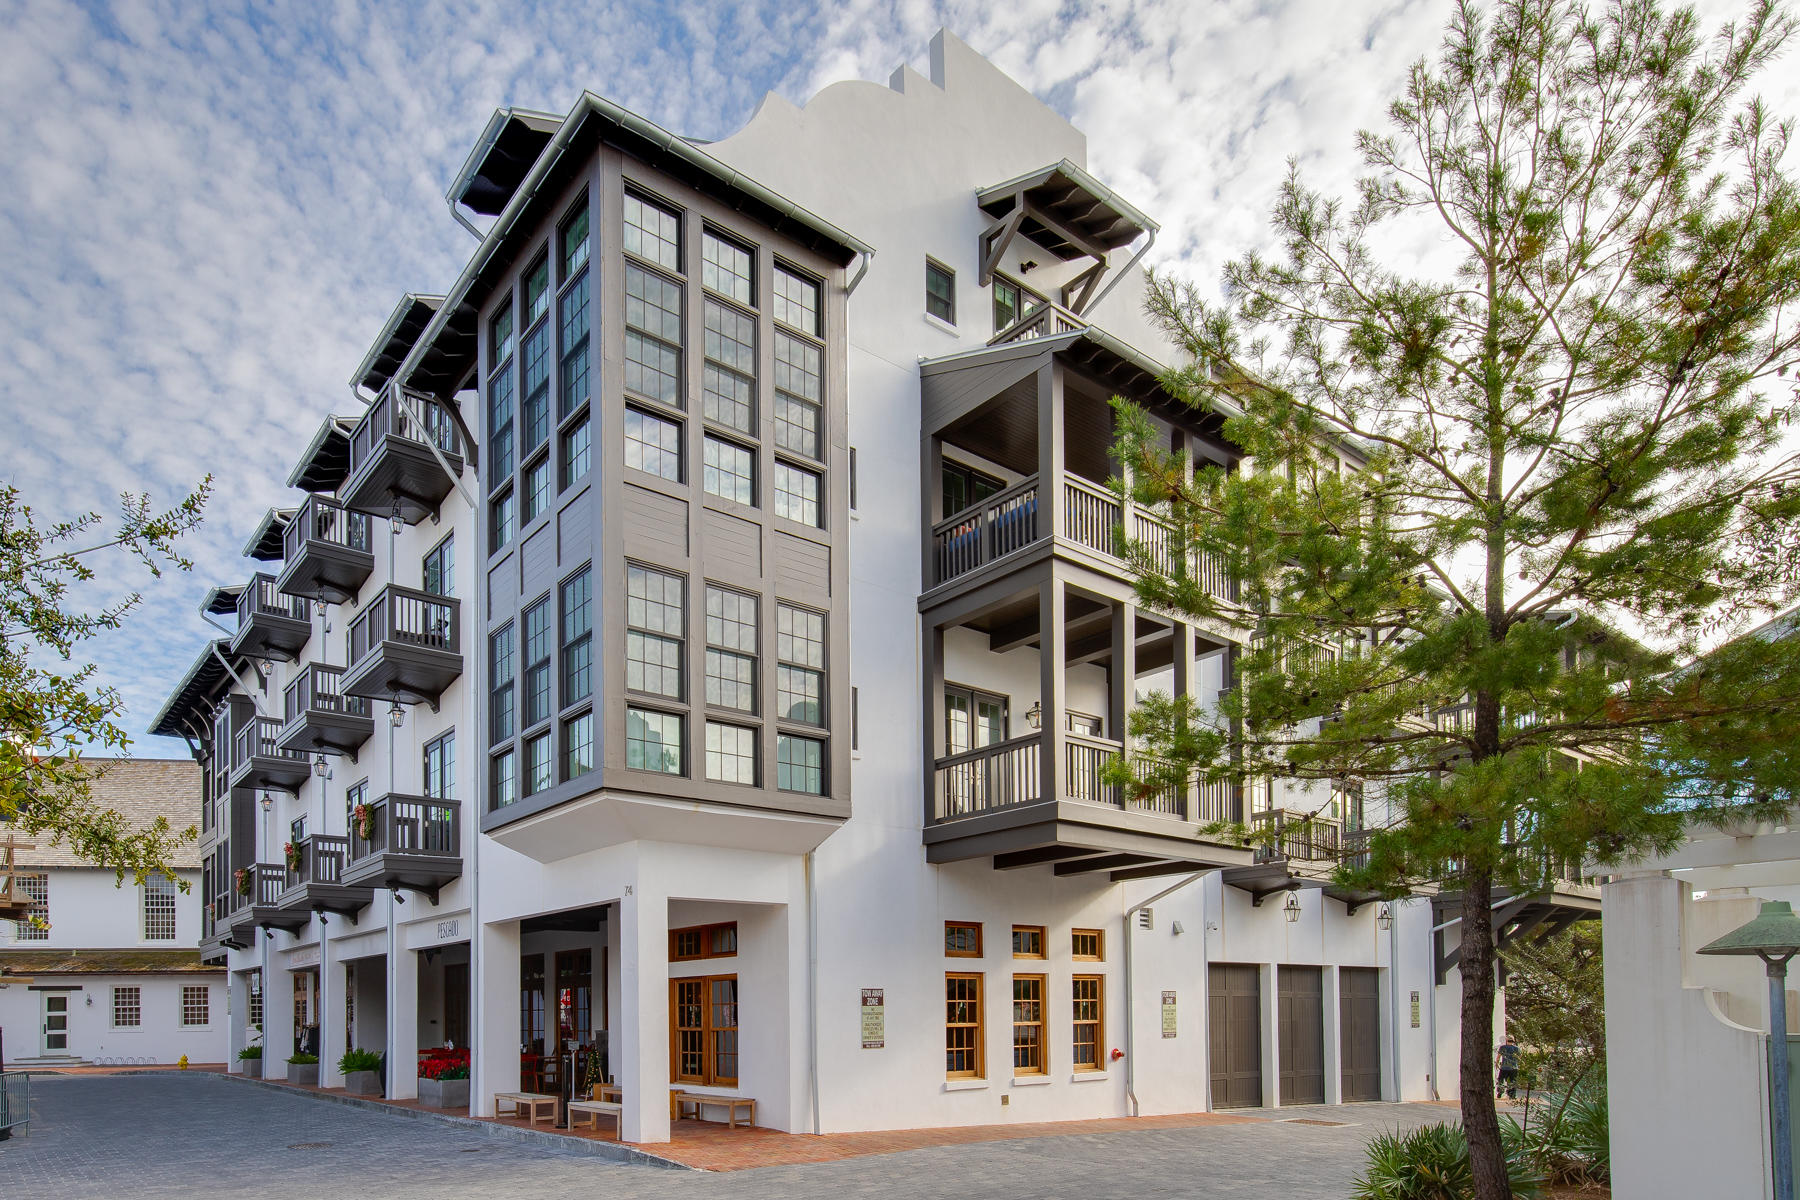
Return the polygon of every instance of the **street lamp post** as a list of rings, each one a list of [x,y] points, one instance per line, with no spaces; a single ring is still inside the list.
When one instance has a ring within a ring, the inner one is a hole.
[[[1769,1068],[1770,1072],[1773,1200],[1795,1200],[1791,1137],[1792,1133],[1788,1071],[1785,984],[1789,960],[1800,952],[1800,918],[1786,901],[1764,901],[1758,917],[1697,950],[1699,954],[1718,955],[1757,956],[1764,961],[1769,990],[1770,1020]]]

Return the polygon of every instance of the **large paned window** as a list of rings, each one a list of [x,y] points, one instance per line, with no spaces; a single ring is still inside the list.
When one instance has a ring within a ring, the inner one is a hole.
[[[781,449],[813,459],[822,459],[821,441],[822,353],[817,345],[778,330],[775,340],[775,355],[776,443]]]
[[[516,635],[515,625],[509,623],[490,635],[490,703],[490,740],[497,743],[511,738],[515,731],[515,699],[514,686]]]
[[[738,1081],[738,995],[736,974],[671,980],[671,1022],[672,1076],[673,1082],[717,1086],[735,1086]]]
[[[209,985],[183,985],[181,996],[181,1026],[186,1027],[204,1027],[210,1025],[210,989]]]
[[[628,192],[624,197],[623,246],[627,252],[671,270],[681,271],[680,234],[680,219],[678,213],[636,194]]]
[[[1104,1040],[1104,993],[1102,976],[1076,976],[1072,980],[1073,1021],[1072,1040],[1072,1066],[1075,1071],[1104,1071],[1104,1061],[1101,1050]]]
[[[679,700],[683,698],[682,666],[685,629],[683,577],[632,564],[627,571],[626,687],[630,690]]]
[[[755,505],[754,468],[754,454],[751,449],[738,443],[708,433],[704,438],[703,487],[708,494],[746,505]]]
[[[1037,309],[1044,303],[1044,299],[1005,277],[996,277],[993,286],[994,327],[996,332],[1006,329],[1024,316]]]
[[[542,455],[526,467],[522,484],[523,508],[520,525],[528,525],[547,510],[552,490],[551,464],[547,455]]]
[[[442,596],[454,596],[454,534],[449,534],[424,557],[422,565],[422,590],[430,594]]]
[[[562,278],[566,283],[587,266],[590,255],[590,226],[589,213],[585,202],[563,222],[560,232],[560,247]]]
[[[588,417],[584,414],[570,424],[563,437],[559,488],[567,489],[587,475],[591,465],[591,431]]]
[[[488,483],[497,492],[512,473],[515,465],[514,391],[513,352],[515,342],[511,299],[509,295],[491,319],[489,326],[489,346],[492,369],[488,381]],[[491,546],[496,552],[510,543],[516,531],[516,507],[514,494],[509,489],[494,499],[490,522]]]
[[[1013,1051],[1015,1075],[1040,1075],[1046,1073],[1044,992],[1045,975],[1015,975],[1012,982],[1013,994]]]
[[[982,1022],[982,978],[981,974],[946,973],[945,1003],[946,1077],[950,1079],[980,1078],[984,1077]]]
[[[626,765],[630,768],[675,775],[683,774],[683,720],[679,715],[628,706],[626,717]]]
[[[1008,699],[1003,696],[952,685],[945,688],[946,742],[948,755],[957,755],[1004,741],[1008,738]]]
[[[549,396],[551,367],[549,309],[549,262],[541,258],[528,273],[524,288],[526,334],[521,345],[522,388],[520,454],[528,458],[547,438],[550,420]]]
[[[518,800],[516,758],[515,751],[510,748],[493,756],[490,763],[490,788],[493,809],[501,809],[514,803]]]
[[[1003,481],[958,463],[946,459],[942,465],[942,498],[943,514],[947,519],[1005,489]]]
[[[546,987],[545,954],[521,955],[521,1004],[520,1008],[521,1044],[527,1052],[540,1054],[544,1051],[545,1021],[545,993]]]
[[[527,739],[524,744],[524,790],[526,795],[534,795],[549,789],[554,784],[552,736],[548,731]]]
[[[576,778],[592,771],[594,767],[594,714],[590,711],[565,720],[563,724],[563,745],[564,749],[563,776],[565,780]]]
[[[586,475],[591,464],[591,432],[587,407],[590,394],[590,333],[589,214],[584,206],[564,223],[559,235],[563,288],[559,303],[560,394],[558,416],[562,422],[559,488],[567,488]]]
[[[703,415],[708,420],[744,434],[755,434],[755,414],[756,328],[754,317],[708,296],[705,302],[705,366],[703,376]]]
[[[773,316],[776,321],[815,337],[822,336],[823,332],[820,318],[819,283],[777,263],[774,271]]]
[[[822,614],[780,603],[777,614],[778,653],[777,714],[782,720],[818,726],[825,725],[825,665],[824,618]]]
[[[708,585],[706,596],[706,704],[746,712],[756,712],[756,670],[758,646],[758,602],[757,597],[726,588]]]
[[[626,266],[626,320],[624,385],[627,391],[676,407],[682,407],[680,377],[682,296],[680,284],[635,265]]]
[[[491,552],[497,552],[511,543],[517,533],[517,496],[510,484],[492,500],[491,527]]]
[[[756,730],[746,727],[709,720],[706,724],[705,766],[706,779],[719,782],[752,785],[756,784]]]
[[[43,873],[15,875],[16,884],[27,903],[27,909],[23,919],[18,925],[18,941],[48,941],[50,929],[48,900],[49,876]]]
[[[702,285],[740,303],[750,305],[755,303],[752,255],[749,250],[708,230],[703,232],[702,263]]]
[[[452,730],[427,743],[423,751],[423,791],[426,796],[435,799],[453,799],[455,787],[455,734]]]
[[[532,728],[550,717],[552,697],[551,658],[551,625],[550,598],[546,595],[525,609],[522,621],[522,642],[524,673],[522,728]]]
[[[774,508],[776,515],[806,525],[816,527],[820,526],[820,506],[821,478],[818,473],[778,460],[774,467]]]
[[[587,699],[592,694],[592,635],[591,568],[583,567],[579,573],[564,581],[561,587],[561,617],[562,707],[567,707]]]
[[[627,407],[625,411],[625,465],[677,483],[681,480],[681,427],[677,422],[666,420],[634,407]]]
[[[140,1028],[142,1021],[141,989],[137,986],[114,986],[112,990],[112,1028]]]
[[[177,936],[177,912],[176,905],[177,889],[175,881],[164,875],[149,875],[142,888],[142,936],[145,941],[173,941]]]
[[[825,743],[819,739],[783,734],[777,737],[777,787],[782,790],[817,795],[824,794],[825,771],[824,767]]]

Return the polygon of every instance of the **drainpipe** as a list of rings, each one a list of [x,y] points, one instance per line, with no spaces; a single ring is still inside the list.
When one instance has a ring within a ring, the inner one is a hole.
[[[1219,868],[1209,868],[1190,875],[1174,885],[1127,909],[1125,914],[1124,943],[1124,985],[1126,1089],[1132,1117],[1138,1116],[1140,1107],[1135,1092],[1135,1053],[1133,1009],[1133,933],[1136,914],[1168,896],[1198,881]]]
[[[858,270],[846,286],[846,298],[854,292],[869,271],[875,251],[871,249],[862,251],[860,256],[861,262]]]
[[[1394,1088],[1392,1099],[1397,1102],[1403,1101],[1403,1078],[1401,1070],[1400,1045],[1400,1015],[1399,930],[1399,922],[1390,905],[1389,939],[1390,1007],[1390,1040]]]
[[[816,1136],[822,1132],[822,1118],[820,1110],[819,1055],[817,984],[818,975],[817,924],[814,851],[808,851],[803,858],[807,917],[807,991],[809,1046],[808,1071],[812,1113],[812,1131]]]

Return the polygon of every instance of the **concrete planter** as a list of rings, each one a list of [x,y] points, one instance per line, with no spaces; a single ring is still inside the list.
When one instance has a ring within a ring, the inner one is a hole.
[[[467,1109],[469,1105],[470,1089],[470,1079],[456,1079],[437,1080],[420,1077],[418,1081],[418,1098],[421,1105],[429,1107],[447,1109]]]
[[[258,1079],[262,1078],[262,1058],[251,1058],[239,1060],[243,1075],[249,1078]]]
[[[317,1063],[303,1064],[288,1063],[287,1068],[287,1081],[293,1083],[314,1086],[318,1084],[319,1065]]]
[[[369,1071],[352,1071],[344,1073],[344,1086],[348,1093],[369,1096],[379,1096],[381,1092],[381,1080],[379,1071],[367,1070]]]

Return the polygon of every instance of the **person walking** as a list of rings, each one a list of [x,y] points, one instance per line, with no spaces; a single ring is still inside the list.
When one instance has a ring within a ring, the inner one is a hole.
[[[1516,1099],[1517,1081],[1519,1070],[1520,1048],[1508,1037],[1496,1051],[1496,1065],[1498,1073],[1496,1089],[1496,1099],[1500,1098],[1503,1093],[1507,1099]]]

